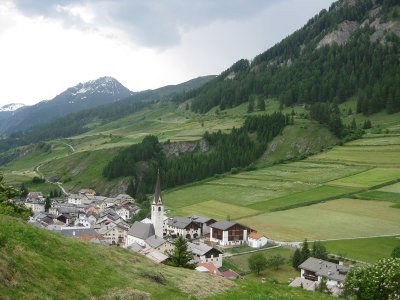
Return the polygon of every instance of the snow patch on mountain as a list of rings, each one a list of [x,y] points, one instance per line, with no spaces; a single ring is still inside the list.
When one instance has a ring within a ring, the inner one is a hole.
[[[10,112],[15,111],[20,108],[25,106],[24,104],[20,103],[10,103],[12,104],[7,104],[1,107],[0,108],[0,112]]]

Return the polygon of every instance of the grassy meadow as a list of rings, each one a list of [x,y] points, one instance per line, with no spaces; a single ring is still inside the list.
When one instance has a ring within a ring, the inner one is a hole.
[[[354,239],[334,241],[329,241],[323,242],[324,246],[326,247],[328,252],[358,260],[370,263],[376,263],[380,258],[390,257],[392,251],[395,247],[400,246],[400,234],[399,236],[387,237],[368,238],[360,239]]]

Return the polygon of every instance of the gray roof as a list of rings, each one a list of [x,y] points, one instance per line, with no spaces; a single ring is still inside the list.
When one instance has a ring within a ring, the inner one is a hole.
[[[135,242],[131,244],[127,247],[127,249],[135,252],[139,252],[139,251],[143,250],[143,247],[137,243]]]
[[[80,229],[74,228],[72,228],[70,229],[54,230],[54,232],[60,233],[66,236],[69,236],[74,237],[72,236],[78,237],[85,234],[96,235],[97,235],[96,231],[91,228],[78,228]]]
[[[330,262],[310,257],[304,262],[298,268],[310,271],[315,272],[317,276],[322,276],[342,283],[345,279],[346,275],[350,268]]]
[[[168,220],[168,224],[171,226],[178,228],[185,229],[189,224],[193,222],[192,220],[188,218],[176,217],[172,219],[170,219]]]
[[[150,247],[155,248],[156,248],[162,245],[167,242],[167,241],[160,237],[158,237],[155,235],[153,235],[145,240],[145,244],[146,242]]]
[[[128,235],[139,238],[143,240],[145,240],[151,236],[155,235],[154,227],[153,224],[147,224],[139,222],[136,221],[129,230],[128,233]]]
[[[226,230],[233,226],[237,224],[237,223],[231,221],[227,221],[223,220],[224,221],[219,221],[214,223],[210,225],[210,227],[222,230]]]
[[[201,223],[205,223],[211,220],[213,220],[213,219],[209,217],[200,216],[192,215],[194,216],[190,216],[189,218],[196,222]]]
[[[188,243],[188,249],[194,254],[198,256],[200,256],[204,255],[209,252],[209,251],[213,249],[213,247],[211,247],[207,245],[202,243],[203,244],[196,244],[189,242]],[[214,248],[215,251],[217,251],[221,253],[220,251]]]

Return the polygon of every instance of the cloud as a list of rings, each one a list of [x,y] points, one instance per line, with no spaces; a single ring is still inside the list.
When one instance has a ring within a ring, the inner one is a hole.
[[[122,0],[118,1],[108,0],[26,0],[14,0],[14,4],[19,11],[28,16],[40,16],[61,21],[64,26],[77,26],[92,30],[114,32],[114,34],[122,34],[137,45],[162,49],[169,48],[180,43],[183,33],[202,27],[214,22],[246,19],[256,15],[266,7],[277,2],[272,0],[255,0],[250,2],[245,0],[205,0],[201,1],[191,0],[179,0],[161,1],[149,0],[145,1],[139,0]]]

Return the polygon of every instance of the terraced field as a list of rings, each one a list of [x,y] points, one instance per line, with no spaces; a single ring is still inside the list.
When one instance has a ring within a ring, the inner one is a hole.
[[[265,167],[249,172],[244,172],[234,175],[228,174],[223,177],[165,193],[165,202],[174,214],[182,215],[197,214],[208,215],[222,220],[227,216],[263,233],[273,239],[289,241],[300,241],[304,239],[337,239],[363,237],[393,234],[400,234],[400,182],[400,145],[400,134],[382,135],[371,134],[367,137],[316,155],[301,161]]]

